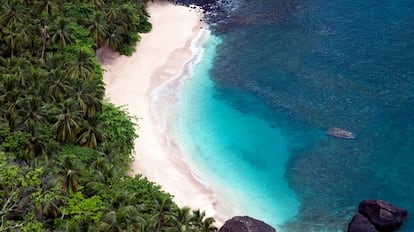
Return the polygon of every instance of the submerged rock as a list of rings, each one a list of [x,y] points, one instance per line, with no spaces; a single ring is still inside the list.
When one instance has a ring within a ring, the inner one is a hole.
[[[236,216],[231,219],[227,220],[223,226],[219,229],[219,232],[276,232],[276,230],[272,227],[264,222],[247,216]]]
[[[405,209],[394,206],[387,202],[380,200],[365,200],[359,204],[359,212],[352,219],[348,226],[347,232],[392,232],[397,230],[407,218],[408,216],[407,210]]]
[[[408,214],[406,209],[404,209],[394,206],[387,202],[380,200],[365,200],[359,204],[359,213],[363,215],[376,227],[378,231],[383,232],[387,232],[394,231],[399,228],[402,224],[407,218]]]
[[[348,226],[348,228],[347,232],[378,232],[374,225],[372,225],[368,219],[362,215],[360,214],[355,214]]]

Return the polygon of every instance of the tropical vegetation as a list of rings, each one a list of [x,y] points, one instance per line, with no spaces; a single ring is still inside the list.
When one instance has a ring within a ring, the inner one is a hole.
[[[174,203],[171,196],[142,176],[130,176],[131,155],[137,122],[126,110],[104,101],[103,71],[96,58],[95,49],[105,46],[129,56],[134,50],[134,44],[139,41],[139,34],[151,30],[145,0],[3,0],[0,9],[0,231],[216,231],[213,218],[207,218],[203,212],[179,207]]]

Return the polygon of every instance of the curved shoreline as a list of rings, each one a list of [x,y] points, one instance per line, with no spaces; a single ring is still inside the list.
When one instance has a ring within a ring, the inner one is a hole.
[[[216,218],[216,225],[221,225],[224,221],[224,215],[219,215],[215,208],[216,202],[213,192],[204,186],[194,175],[190,166],[186,163],[177,146],[168,140],[168,128],[163,128],[161,121],[154,117],[151,107],[153,90],[164,83],[177,78],[187,67],[196,56],[191,49],[193,41],[201,38],[200,34],[203,27],[201,20],[201,13],[196,10],[181,6],[176,6],[166,2],[149,4],[148,8],[153,26],[153,30],[147,34],[142,34],[141,43],[136,46],[137,51],[130,57],[121,56],[104,48],[97,52],[99,61],[106,71],[104,75],[104,81],[106,85],[106,97],[116,105],[126,105],[129,112],[134,116],[139,117],[139,128],[138,133],[140,137],[135,140],[134,162],[131,167],[135,174],[141,174],[161,186],[163,190],[173,195],[176,203],[181,207],[187,206],[193,209],[199,209],[205,211],[207,216]]]

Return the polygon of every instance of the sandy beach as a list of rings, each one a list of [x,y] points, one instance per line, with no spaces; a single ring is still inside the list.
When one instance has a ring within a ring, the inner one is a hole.
[[[204,26],[200,19],[201,14],[198,10],[176,5],[166,2],[158,2],[149,4],[149,10],[153,27],[150,33],[142,34],[141,42],[137,45],[135,53],[129,57],[121,56],[107,49],[98,49],[98,58],[106,71],[104,75],[104,81],[106,85],[106,98],[117,105],[125,105],[130,113],[139,118],[139,127],[138,131],[139,137],[135,142],[134,162],[132,168],[135,174],[142,174],[152,181],[162,186],[163,190],[173,195],[176,203],[180,206],[186,206],[196,209],[204,210],[208,216],[216,217],[217,225],[221,225],[225,219],[224,215],[218,215],[215,209],[216,200],[213,193],[194,178],[190,168],[179,153],[177,148],[168,143],[168,136],[158,120],[151,116],[154,111],[151,108],[151,94],[154,89],[161,84],[176,77],[185,65],[193,55],[190,49],[191,43],[197,36]]]

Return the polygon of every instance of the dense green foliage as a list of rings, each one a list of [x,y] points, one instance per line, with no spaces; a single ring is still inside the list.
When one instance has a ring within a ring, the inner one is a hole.
[[[144,0],[4,0],[0,7],[0,231],[215,231],[212,218],[206,218],[203,212],[177,207],[170,195],[161,191],[160,187],[139,176],[134,177],[128,176],[137,121],[121,108],[103,101],[104,87],[101,68],[96,59],[94,49],[105,45],[124,54],[131,54],[135,43],[139,40],[139,33],[151,30]]]

